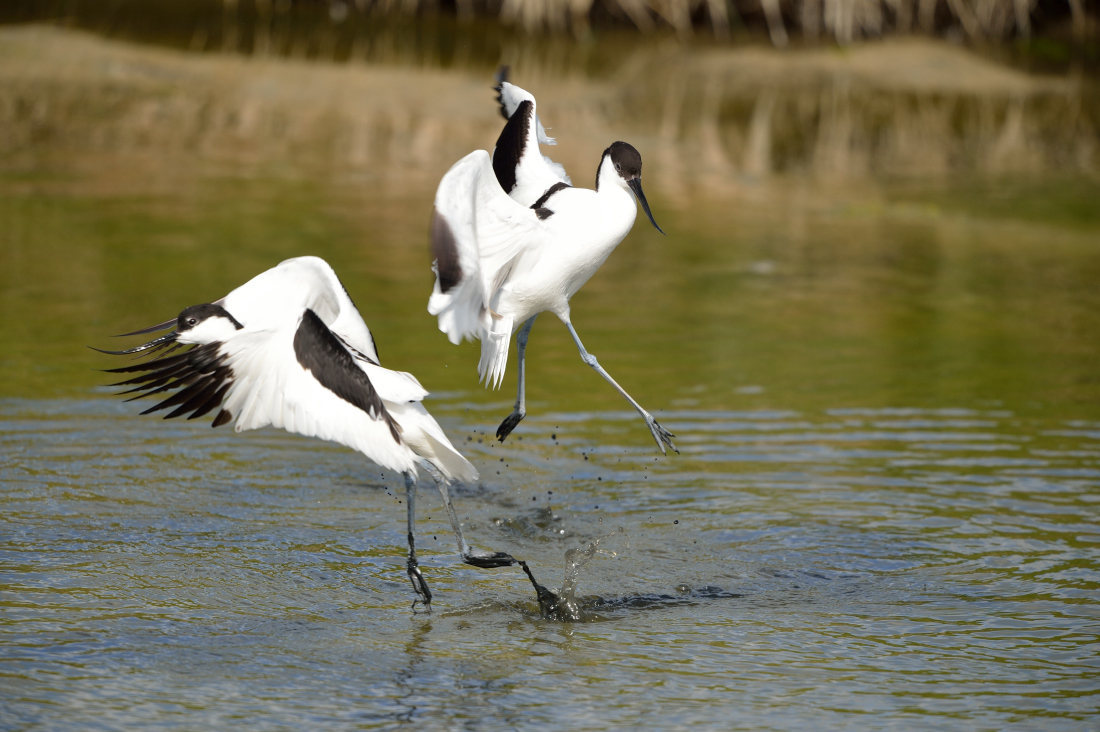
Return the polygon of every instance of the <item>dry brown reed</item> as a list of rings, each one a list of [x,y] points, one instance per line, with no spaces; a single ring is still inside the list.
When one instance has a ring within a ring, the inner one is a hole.
[[[764,49],[674,49],[662,55],[639,49],[607,81],[592,80],[566,65],[539,68],[517,50],[509,54],[524,78],[537,80],[546,123],[562,131],[554,155],[581,181],[594,174],[593,157],[618,135],[644,144],[652,194],[673,205],[704,194],[735,198],[798,180],[810,185],[863,185],[880,177],[940,178],[1077,173],[1095,177],[1100,170],[1100,106],[1074,79],[1031,76],[998,66],[948,44],[912,41],[865,46],[842,55],[823,50],[784,55]],[[50,179],[67,186],[88,186],[96,193],[132,192],[133,179],[117,175],[120,168],[145,171],[140,189],[185,190],[190,180],[208,173],[284,177],[321,168],[333,181],[372,181],[390,193],[431,191],[450,162],[493,141],[501,125],[486,74],[380,65],[307,63],[294,59],[244,57],[238,54],[182,54],[115,43],[62,29],[0,30],[0,156],[7,171],[66,171]]]
[[[845,46],[863,38],[894,34],[958,32],[974,40],[1000,40],[1029,37],[1041,0],[455,0],[458,17],[489,16],[531,32],[570,30],[580,35],[587,31],[594,18],[625,22],[644,32],[665,25],[686,36],[703,26],[720,39],[730,36],[732,25],[752,25],[762,19],[775,46],[787,46],[791,33],[798,33],[806,40],[829,39]],[[354,0],[357,10],[379,12],[432,12],[439,8],[438,0]],[[1053,0],[1040,13],[1046,18],[1068,13],[1075,35],[1082,38],[1090,24],[1084,0]],[[346,0],[328,0],[330,7],[342,7]]]

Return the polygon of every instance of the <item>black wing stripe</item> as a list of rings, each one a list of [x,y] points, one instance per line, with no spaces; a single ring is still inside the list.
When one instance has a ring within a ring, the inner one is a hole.
[[[232,413],[227,410],[222,409],[213,421],[211,426],[216,428],[232,421],[233,417]]]
[[[517,107],[516,111],[509,119],[498,138],[492,161],[494,172],[500,185],[506,193],[510,193],[516,185],[516,169],[524,153],[533,113],[533,106],[530,100],[525,100]]]
[[[199,381],[187,389],[180,392],[179,394],[190,394],[191,396],[180,406],[175,410],[163,418],[170,419],[184,414],[188,412],[196,412],[205,405],[210,398],[219,389],[219,384],[215,381]]]
[[[119,395],[123,395],[141,392],[143,396],[159,393],[165,390],[169,390],[185,383],[184,381],[176,378],[179,374],[179,369],[177,373],[169,374],[155,380],[144,383],[127,390],[120,392]],[[128,385],[132,382],[125,382],[121,384],[113,384],[110,386],[119,386]],[[158,376],[161,374],[157,373],[150,376]]]
[[[320,384],[340,398],[367,413],[371,418],[385,420],[395,441],[401,443],[396,424],[364,371],[357,366],[352,356],[313,310],[307,308],[295,334],[293,343],[296,358],[303,369],[310,372]]]
[[[180,385],[187,385],[179,391],[148,409],[141,414],[146,414],[183,403],[189,400],[198,392],[205,388],[207,381],[196,377],[190,377],[186,380],[180,380]],[[169,387],[162,387],[163,390]]]
[[[174,378],[182,369],[176,369],[154,372],[120,382],[110,384],[107,386],[116,387],[139,385],[131,389],[120,393],[123,394],[130,393],[156,387]]]
[[[150,374],[143,375],[126,381],[117,383],[111,386],[125,386],[135,384],[142,384],[121,394],[133,393],[140,390],[147,390],[141,396],[159,393],[190,383],[195,375],[209,370],[220,362],[220,357],[213,359],[206,357],[197,356],[192,361],[174,364]],[[159,362],[149,362],[143,366],[154,367]],[[195,349],[188,354],[196,354],[199,349]],[[173,379],[178,379],[171,383],[166,383]]]
[[[463,274],[456,242],[454,235],[445,217],[437,210],[433,210],[430,236],[437,274],[441,292],[445,293],[461,282]]]
[[[229,383],[224,383],[208,400],[196,409],[188,418],[190,420],[198,418],[205,415],[221,404],[230,385]],[[217,419],[214,425],[217,426]]]
[[[188,358],[194,358],[196,351],[201,349],[195,349],[175,356],[159,358],[155,360],[123,367],[107,370],[108,373],[131,373],[156,369],[161,369],[179,364],[188,362]]]

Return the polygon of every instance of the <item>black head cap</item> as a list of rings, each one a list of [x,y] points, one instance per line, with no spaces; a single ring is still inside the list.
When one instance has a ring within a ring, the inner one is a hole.
[[[615,170],[634,193],[651,223],[659,232],[664,233],[657,224],[652,214],[641,185],[641,173],[642,163],[640,153],[631,145],[625,142],[618,141],[611,144],[605,151],[597,173],[597,191],[599,187],[599,178],[603,163],[609,159]]]
[[[186,332],[212,317],[224,317],[234,324],[235,328],[240,331],[243,327],[229,312],[219,305],[206,303],[189,307],[180,313],[177,320],[177,331],[181,333]]]
[[[641,155],[633,146],[626,142],[616,141],[603,152],[605,156],[610,155],[611,161],[616,170],[623,179],[628,181],[634,178],[640,178],[642,165]]]

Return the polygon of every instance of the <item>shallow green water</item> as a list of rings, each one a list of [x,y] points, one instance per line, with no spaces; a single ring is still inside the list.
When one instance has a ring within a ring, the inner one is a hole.
[[[500,124],[477,70],[413,71],[402,65],[339,67],[202,58],[9,28],[0,38],[0,483],[0,726],[6,729],[378,728],[646,728],[1086,729],[1095,725],[1100,678],[1097,650],[1100,543],[1100,235],[1096,100],[1089,84],[1007,92],[901,91],[825,74],[820,95],[794,76],[769,103],[750,63],[733,84],[692,70],[726,62],[687,52],[662,65],[561,81],[538,65],[561,155],[580,182],[607,133],[636,141],[646,160],[646,190],[667,239],[640,225],[573,302],[574,321],[587,346],[630,392],[676,434],[681,454],[660,458],[638,418],[577,356],[562,326],[544,315],[531,336],[528,417],[505,446],[487,439],[510,408],[514,363],[501,393],[476,387],[477,348],[450,346],[424,310],[432,279],[425,235],[434,185],[453,159],[493,141]],[[545,585],[561,585],[565,552],[601,537],[604,553],[582,568],[578,586],[592,622],[563,624],[539,619],[531,588],[518,570],[477,571],[458,562],[438,497],[426,481],[420,489],[422,563],[437,600],[432,616],[410,612],[398,481],[342,448],[268,431],[246,435],[141,416],[101,386],[112,360],[83,348],[213,299],[282,258],[310,253],[333,263],[375,333],[384,365],[416,373],[435,398],[427,405],[484,476],[455,497],[472,542],[527,559]],[[909,140],[941,140],[924,151],[948,167],[900,175]],[[399,95],[410,77],[433,89],[432,107]],[[393,89],[393,98],[377,105],[363,90]]]

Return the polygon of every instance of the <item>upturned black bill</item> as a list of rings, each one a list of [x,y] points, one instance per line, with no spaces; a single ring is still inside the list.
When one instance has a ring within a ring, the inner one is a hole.
[[[633,178],[626,182],[635,194],[639,201],[645,213],[652,224],[660,233],[664,234],[663,230],[658,226],[651,212],[642,188],[640,178]]]

